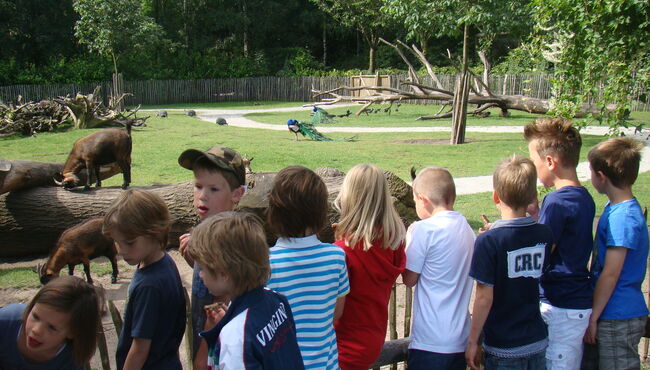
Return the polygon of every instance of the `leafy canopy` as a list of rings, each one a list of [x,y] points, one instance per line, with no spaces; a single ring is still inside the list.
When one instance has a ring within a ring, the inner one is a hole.
[[[608,115],[607,119],[614,133],[620,125],[625,125],[626,112],[630,106],[629,97],[635,82],[641,87],[647,87],[650,80],[650,2],[645,0],[531,0],[536,22],[536,42],[543,48],[546,59],[556,64],[554,84],[556,101],[556,114],[571,116],[584,102],[595,101],[604,111],[608,104],[616,104],[616,108]]]
[[[75,36],[91,50],[105,56],[110,56],[113,60],[115,70],[117,74],[117,61],[120,56],[130,51],[139,50],[153,45],[162,40],[163,30],[152,18],[143,14],[140,0],[74,0],[74,10],[81,16],[75,25]]]

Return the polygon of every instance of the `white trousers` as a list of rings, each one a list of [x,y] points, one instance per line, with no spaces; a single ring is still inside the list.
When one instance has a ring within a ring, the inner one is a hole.
[[[579,370],[583,353],[583,338],[589,323],[589,319],[592,311],[591,309],[568,309],[556,307],[542,302],[540,305],[541,314],[548,327],[548,335],[549,345],[546,351],[547,370]]]

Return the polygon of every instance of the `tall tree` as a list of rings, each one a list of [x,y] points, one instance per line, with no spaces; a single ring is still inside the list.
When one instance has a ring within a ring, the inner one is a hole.
[[[462,57],[459,70],[454,97],[452,115],[452,144],[464,143],[466,120],[466,109],[469,92],[468,57],[470,32],[478,36],[478,48],[485,67],[484,86],[487,90],[487,76],[490,64],[486,55],[495,38],[500,34],[507,33],[520,32],[525,24],[530,21],[530,17],[527,13],[526,0],[383,0],[384,4],[382,11],[395,19],[399,19],[403,22],[411,37],[422,41],[431,36],[441,37],[463,35]],[[426,60],[425,55],[419,55],[420,60]],[[426,62],[428,68],[431,75],[430,65]]]
[[[536,40],[542,44],[545,58],[555,64],[554,72],[555,76],[554,83],[556,104],[554,113],[565,116],[571,116],[585,102],[594,101],[605,114],[614,134],[620,125],[625,125],[625,121],[630,104],[629,97],[635,82],[640,86],[647,88],[650,78],[650,2],[641,0],[532,0],[537,31]]]
[[[358,30],[362,35],[369,48],[369,62],[368,69],[370,73],[374,73],[376,68],[376,52],[383,34],[389,26],[388,19],[381,11],[382,2],[374,0],[311,0],[334,19],[344,25]]]
[[[115,73],[118,74],[118,61],[121,56],[128,52],[152,46],[162,40],[163,30],[151,17],[144,15],[140,0],[74,0],[74,9],[80,17],[75,26],[75,36],[92,51],[111,58],[113,63]]]

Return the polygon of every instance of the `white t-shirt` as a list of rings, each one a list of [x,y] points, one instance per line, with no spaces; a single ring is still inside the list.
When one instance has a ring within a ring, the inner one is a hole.
[[[468,309],[472,288],[472,282],[469,275],[475,235],[464,216],[457,211],[441,211],[427,219],[416,222],[409,227],[406,238],[406,269],[420,274],[415,290],[413,322],[409,348],[440,353],[456,353],[465,351],[470,329],[470,318]]]

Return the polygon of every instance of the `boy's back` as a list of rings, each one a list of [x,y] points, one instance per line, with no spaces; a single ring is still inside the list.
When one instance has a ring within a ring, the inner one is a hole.
[[[585,187],[578,186],[565,186],[545,196],[540,210],[538,222],[549,226],[553,233],[555,249],[547,258],[549,266],[545,271],[540,281],[541,300],[556,307],[572,309],[586,309],[591,308],[593,291],[589,272],[587,267],[593,246],[592,228],[595,209],[593,199]]]
[[[498,220],[492,226],[490,230],[478,236],[476,241],[470,276],[482,284],[493,287],[493,302],[484,327],[484,348],[486,352],[498,357],[523,357],[541,352],[547,347],[547,330],[540,314],[538,284],[544,265],[545,256],[549,253],[552,242],[552,234],[548,226],[536,224],[530,216],[510,219]]]
[[[272,274],[267,286],[272,289],[286,296],[291,306],[296,326],[298,342],[306,368],[334,368],[337,363],[338,354],[333,322],[336,299],[350,292],[345,261],[345,254],[342,249],[334,245],[320,242],[315,235],[302,238],[280,238],[270,252],[270,262]]]
[[[165,253],[164,257],[158,261],[143,268],[138,268],[134,274],[129,289],[128,299],[124,317],[124,326],[120,335],[119,344],[116,355],[118,369],[122,368],[134,337],[139,338],[152,339],[148,357],[142,369],[182,369],[178,352],[183,335],[185,323],[185,300],[181,280],[175,264],[171,257]]]
[[[475,235],[463,215],[455,211],[441,211],[426,219],[414,223],[409,229],[407,236],[407,260],[406,269],[420,274],[415,290],[414,313],[410,349],[441,353],[456,353],[464,351],[470,327],[468,308],[472,287],[469,271]]]
[[[623,246],[627,251],[624,263],[614,289],[600,319],[613,320],[634,318],[648,315],[648,311],[641,288],[645,276],[648,257],[648,229],[639,202],[636,198],[615,204],[607,204],[599,221],[596,236],[596,255],[593,261],[592,270],[595,280],[598,279],[605,263],[606,250],[608,246]]]

